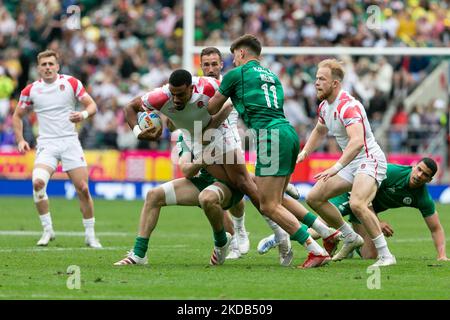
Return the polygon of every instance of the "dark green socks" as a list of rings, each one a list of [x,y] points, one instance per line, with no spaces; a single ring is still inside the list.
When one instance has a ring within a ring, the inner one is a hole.
[[[218,232],[213,232],[215,246],[218,247],[223,247],[227,242],[226,232],[225,232],[224,228]]]
[[[299,242],[302,246],[305,243],[309,236],[310,236],[308,232],[307,233],[308,227],[304,224],[302,224],[300,228],[292,235],[290,237],[291,240],[295,240]]]
[[[308,212],[304,218],[303,217],[302,223],[309,227],[313,227],[312,226],[317,218],[318,217],[310,212]]]
[[[137,236],[135,240],[134,251],[134,252],[138,257],[143,258],[144,258],[148,249],[149,238],[145,238]]]

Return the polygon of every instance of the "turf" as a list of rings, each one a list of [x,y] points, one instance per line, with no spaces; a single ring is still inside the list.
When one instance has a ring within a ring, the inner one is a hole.
[[[367,282],[372,274],[367,272],[367,267],[374,262],[357,258],[327,265],[322,268],[303,270],[294,268],[306,258],[306,252],[299,244],[294,244],[295,255],[293,267],[282,267],[278,265],[277,249],[260,256],[256,251],[256,245],[260,239],[270,233],[269,228],[249,202],[246,209],[246,226],[250,233],[251,251],[239,260],[227,261],[223,266],[209,267],[208,263],[213,244],[211,229],[200,208],[174,207],[163,209],[159,223],[150,241],[149,266],[112,267],[113,263],[121,259],[134,244],[142,201],[95,201],[96,217],[96,230],[103,245],[103,250],[88,249],[84,246],[83,229],[77,200],[51,199],[51,210],[57,238],[46,248],[35,247],[41,228],[31,198],[0,198],[0,299],[295,299],[450,299],[450,262],[439,262],[435,260],[436,253],[428,230],[420,214],[414,209],[402,208],[383,214],[382,218],[390,222],[395,231],[395,236],[389,240],[390,249],[397,256],[398,265],[381,270],[380,289],[368,289]],[[68,267],[74,265],[80,267],[81,289],[68,289],[67,282],[71,275],[67,273]],[[450,206],[437,205],[441,221],[448,234],[450,233]],[[15,231],[9,235],[3,231]]]

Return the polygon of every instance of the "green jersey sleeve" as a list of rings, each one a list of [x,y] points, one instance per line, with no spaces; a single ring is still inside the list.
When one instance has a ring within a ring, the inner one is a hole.
[[[417,207],[420,211],[422,215],[424,218],[433,215],[435,212],[435,204],[431,197],[431,196],[426,188],[424,190],[423,196],[421,196],[418,202]]]
[[[221,84],[219,88],[219,92],[223,95],[227,97],[229,97],[233,96],[241,78],[241,67],[238,67],[233,69],[226,73],[221,82]]]

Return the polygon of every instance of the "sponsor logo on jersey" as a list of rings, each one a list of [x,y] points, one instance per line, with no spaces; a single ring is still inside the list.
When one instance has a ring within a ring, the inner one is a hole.
[[[360,168],[363,169],[366,167],[366,164],[362,163],[364,164],[361,164]]]
[[[205,105],[203,101],[198,101],[197,103],[197,107],[200,108],[204,107],[204,105]]]
[[[387,190],[391,193],[395,193],[395,188],[387,188]]]
[[[403,198],[403,203],[406,205],[410,205],[412,203],[412,199],[410,197],[407,197]]]

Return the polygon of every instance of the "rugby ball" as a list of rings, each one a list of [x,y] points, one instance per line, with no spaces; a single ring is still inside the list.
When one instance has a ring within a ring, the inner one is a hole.
[[[142,130],[155,127],[158,129],[162,127],[162,123],[161,119],[157,113],[150,111],[144,111],[146,112],[141,112],[138,116],[138,124],[141,129]]]

